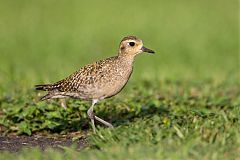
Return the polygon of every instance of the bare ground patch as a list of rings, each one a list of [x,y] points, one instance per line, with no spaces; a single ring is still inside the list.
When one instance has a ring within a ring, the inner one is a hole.
[[[58,150],[62,150],[62,147],[67,147],[73,145],[75,145],[77,150],[79,150],[87,146],[88,144],[86,139],[84,138],[83,138],[73,141],[71,137],[49,137],[36,135],[30,136],[20,136],[13,135],[9,136],[0,136],[0,151],[18,152],[22,150],[24,148],[31,148],[35,147],[39,148],[44,151],[45,149],[50,148],[56,149]]]

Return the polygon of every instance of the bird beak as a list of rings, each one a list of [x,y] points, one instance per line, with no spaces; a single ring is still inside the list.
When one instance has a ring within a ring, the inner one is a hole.
[[[141,50],[144,52],[146,52],[154,54],[155,52],[154,51],[143,46],[142,46]]]

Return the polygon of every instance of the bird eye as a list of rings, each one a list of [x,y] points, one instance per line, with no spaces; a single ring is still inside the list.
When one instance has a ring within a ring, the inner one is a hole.
[[[129,42],[130,47],[131,46],[134,46],[136,44],[133,42]]]

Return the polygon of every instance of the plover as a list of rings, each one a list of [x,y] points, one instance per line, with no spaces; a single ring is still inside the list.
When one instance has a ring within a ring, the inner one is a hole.
[[[94,107],[96,103],[102,100],[113,96],[119,93],[124,87],[128,81],[130,77],[133,70],[133,64],[135,56],[143,52],[154,53],[154,51],[143,46],[143,41],[135,36],[128,36],[123,38],[120,44],[118,51],[118,55],[102,60],[96,62],[85,66],[81,68],[77,71],[66,78],[55,83],[51,84],[36,85],[36,90],[43,90],[49,92],[39,100],[44,100],[58,98],[67,98],[67,97],[84,100],[90,101],[92,102],[91,106],[88,110],[87,113],[91,121],[93,132],[96,133],[95,124],[94,125],[95,120],[100,122],[109,127],[113,128],[112,124],[100,118],[94,114]]]

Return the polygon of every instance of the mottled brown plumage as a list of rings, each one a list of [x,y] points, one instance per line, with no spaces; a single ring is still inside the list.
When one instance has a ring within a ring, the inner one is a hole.
[[[94,104],[101,100],[115,95],[120,92],[127,82],[131,74],[133,69],[133,65],[134,57],[141,52],[145,52],[154,53],[153,51],[144,47],[141,40],[134,36],[129,36],[123,38],[120,44],[118,54],[117,56],[98,61],[92,64],[87,65],[83,67],[77,71],[66,78],[62,80],[52,84],[36,85],[36,89],[41,90],[48,91],[48,94],[40,99],[43,100],[54,98],[63,98],[68,97],[85,100],[92,100],[92,107],[88,110],[88,114],[92,122],[94,133],[95,131],[94,119],[97,120],[110,127],[112,127],[111,124],[101,119],[93,114],[93,108]]]

